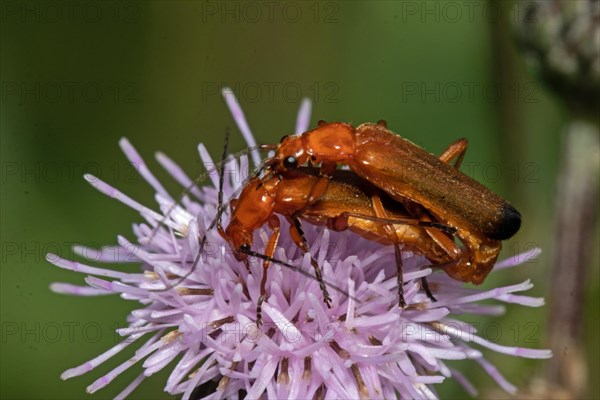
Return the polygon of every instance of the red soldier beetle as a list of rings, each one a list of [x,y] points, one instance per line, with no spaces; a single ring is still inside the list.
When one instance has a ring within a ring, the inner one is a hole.
[[[464,246],[463,250],[442,232],[429,228],[425,230],[454,260],[444,269],[450,276],[463,282],[482,283],[493,267],[501,249],[501,241],[511,237],[520,229],[521,215],[509,203],[475,180],[458,171],[468,145],[466,138],[456,141],[438,158],[409,141],[388,130],[385,121],[380,121],[376,124],[366,123],[355,128],[348,124],[338,122],[328,123],[320,121],[318,128],[296,136],[286,136],[281,141],[275,155],[269,161],[269,168],[276,173],[287,175],[295,173],[300,165],[320,164],[321,175],[310,191],[309,204],[316,202],[327,189],[331,177],[339,164],[346,165],[361,178],[368,181],[408,208],[414,216],[426,221],[430,219],[457,229],[456,235]],[[449,164],[455,158],[454,165]]]

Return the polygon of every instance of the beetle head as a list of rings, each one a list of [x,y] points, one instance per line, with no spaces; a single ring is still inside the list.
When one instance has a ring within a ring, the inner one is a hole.
[[[285,136],[282,138],[275,155],[272,159],[271,167],[278,171],[288,171],[293,170],[307,163],[309,157],[303,145],[302,135],[297,135],[295,136]]]

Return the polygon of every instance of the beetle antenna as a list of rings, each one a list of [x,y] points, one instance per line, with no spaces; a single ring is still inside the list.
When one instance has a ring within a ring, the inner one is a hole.
[[[453,235],[457,232],[457,228],[456,228],[446,225],[440,223],[425,221],[419,221],[418,225],[421,226],[427,227],[431,227],[439,230],[443,232],[448,234]]]
[[[184,197],[189,194],[204,180],[207,175],[223,168],[225,164],[244,155],[245,155],[254,150],[260,150],[265,151],[277,149],[277,145],[264,144],[262,145],[251,146],[238,152],[231,154],[217,163],[211,168],[204,173],[198,176],[186,186],[179,196],[167,210],[164,214],[164,216],[153,229],[148,239],[149,244],[152,242],[160,227],[166,226],[165,222],[174,210],[181,202]],[[266,166],[268,163],[263,162],[256,168],[252,177],[258,175]]]
[[[217,226],[221,227],[222,216],[223,212],[223,194],[224,178],[224,174],[225,166],[223,162],[226,159],[229,141],[230,133],[229,128],[226,129],[224,145],[221,160],[221,168],[219,168],[219,186],[218,199],[217,222]]]
[[[207,232],[214,227],[215,222],[220,228],[223,211],[223,194],[224,178],[225,162],[227,155],[230,133],[229,128],[226,128],[224,145],[219,170],[219,181],[218,204],[217,215],[202,237],[199,241],[199,246],[198,253],[195,258],[189,271],[178,279],[176,282],[165,286],[165,288],[156,291],[162,292],[177,286],[187,278],[194,272],[198,265],[205,245],[206,244]]]

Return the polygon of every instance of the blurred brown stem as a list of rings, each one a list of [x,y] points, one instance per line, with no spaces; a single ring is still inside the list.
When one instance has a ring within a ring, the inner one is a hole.
[[[555,357],[547,364],[546,378],[548,383],[564,390],[575,398],[585,397],[587,390],[587,372],[583,339],[583,327],[585,320],[583,316],[585,286],[586,280],[589,276],[588,270],[591,266],[591,254],[594,247],[594,232],[598,215],[599,178],[598,173],[600,166],[600,133],[597,126],[581,121],[573,121],[567,129],[563,138],[563,151],[557,189],[557,222],[554,246],[553,267],[553,275],[550,299],[549,343]]]

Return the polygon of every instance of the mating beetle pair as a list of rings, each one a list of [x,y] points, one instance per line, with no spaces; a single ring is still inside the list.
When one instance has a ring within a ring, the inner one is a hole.
[[[437,158],[409,141],[388,130],[383,120],[375,124],[367,123],[354,128],[348,124],[320,122],[317,128],[299,135],[283,137],[279,145],[262,147],[276,150],[275,155],[263,162],[264,176],[251,178],[232,207],[232,217],[226,229],[219,227],[220,233],[233,249],[238,260],[247,262],[247,255],[260,255],[251,250],[253,231],[266,223],[273,231],[263,255],[265,269],[262,282],[258,310],[265,296],[266,270],[273,256],[280,234],[278,213],[290,221],[290,236],[302,252],[308,253],[309,249],[302,233],[300,219],[339,231],[349,229],[366,238],[395,247],[398,272],[399,306],[406,307],[402,287],[402,265],[400,245],[427,258],[453,278],[465,282],[482,283],[493,267],[501,249],[501,241],[511,237],[520,229],[521,215],[508,202],[459,170],[467,148],[467,141],[462,138],[451,145]],[[330,299],[318,265],[313,258],[312,264],[320,282],[325,302],[329,304]],[[338,170],[339,165],[347,165],[351,171]],[[424,289],[433,300],[432,294],[423,280]],[[453,241],[456,236],[463,246]],[[319,165],[318,169],[306,166]]]
[[[388,130],[385,121],[363,124],[355,128],[348,124],[336,122],[328,123],[320,121],[317,128],[299,135],[284,137],[279,144],[258,146],[262,150],[275,150],[275,155],[264,160],[254,176],[249,179],[238,198],[231,203],[232,214],[227,228],[221,227],[221,217],[224,210],[221,190],[218,216],[214,223],[222,237],[229,243],[237,259],[248,264],[248,255],[263,258],[264,270],[261,285],[261,295],[257,305],[257,324],[262,323],[261,307],[266,295],[267,270],[271,262],[281,262],[272,258],[280,235],[279,213],[290,222],[290,235],[297,247],[305,254],[309,253],[309,247],[303,235],[300,219],[338,231],[349,229],[370,240],[394,246],[398,273],[399,307],[406,307],[403,291],[401,247],[424,256],[454,279],[477,284],[482,283],[493,267],[501,250],[501,241],[511,238],[520,228],[521,216],[508,202],[459,170],[468,145],[466,139],[461,139],[450,145],[438,158],[409,141]],[[271,228],[272,233],[263,254],[252,250],[253,232],[265,224]],[[327,306],[331,300],[318,263],[310,258]],[[436,300],[423,279],[423,288],[431,299]],[[338,170],[339,165],[350,167],[350,171]],[[223,180],[223,167],[220,171],[221,187]],[[199,259],[199,254],[190,272],[194,269]],[[199,245],[202,252],[205,236]],[[222,162],[226,157],[226,146]],[[456,244],[455,237],[462,245]]]

